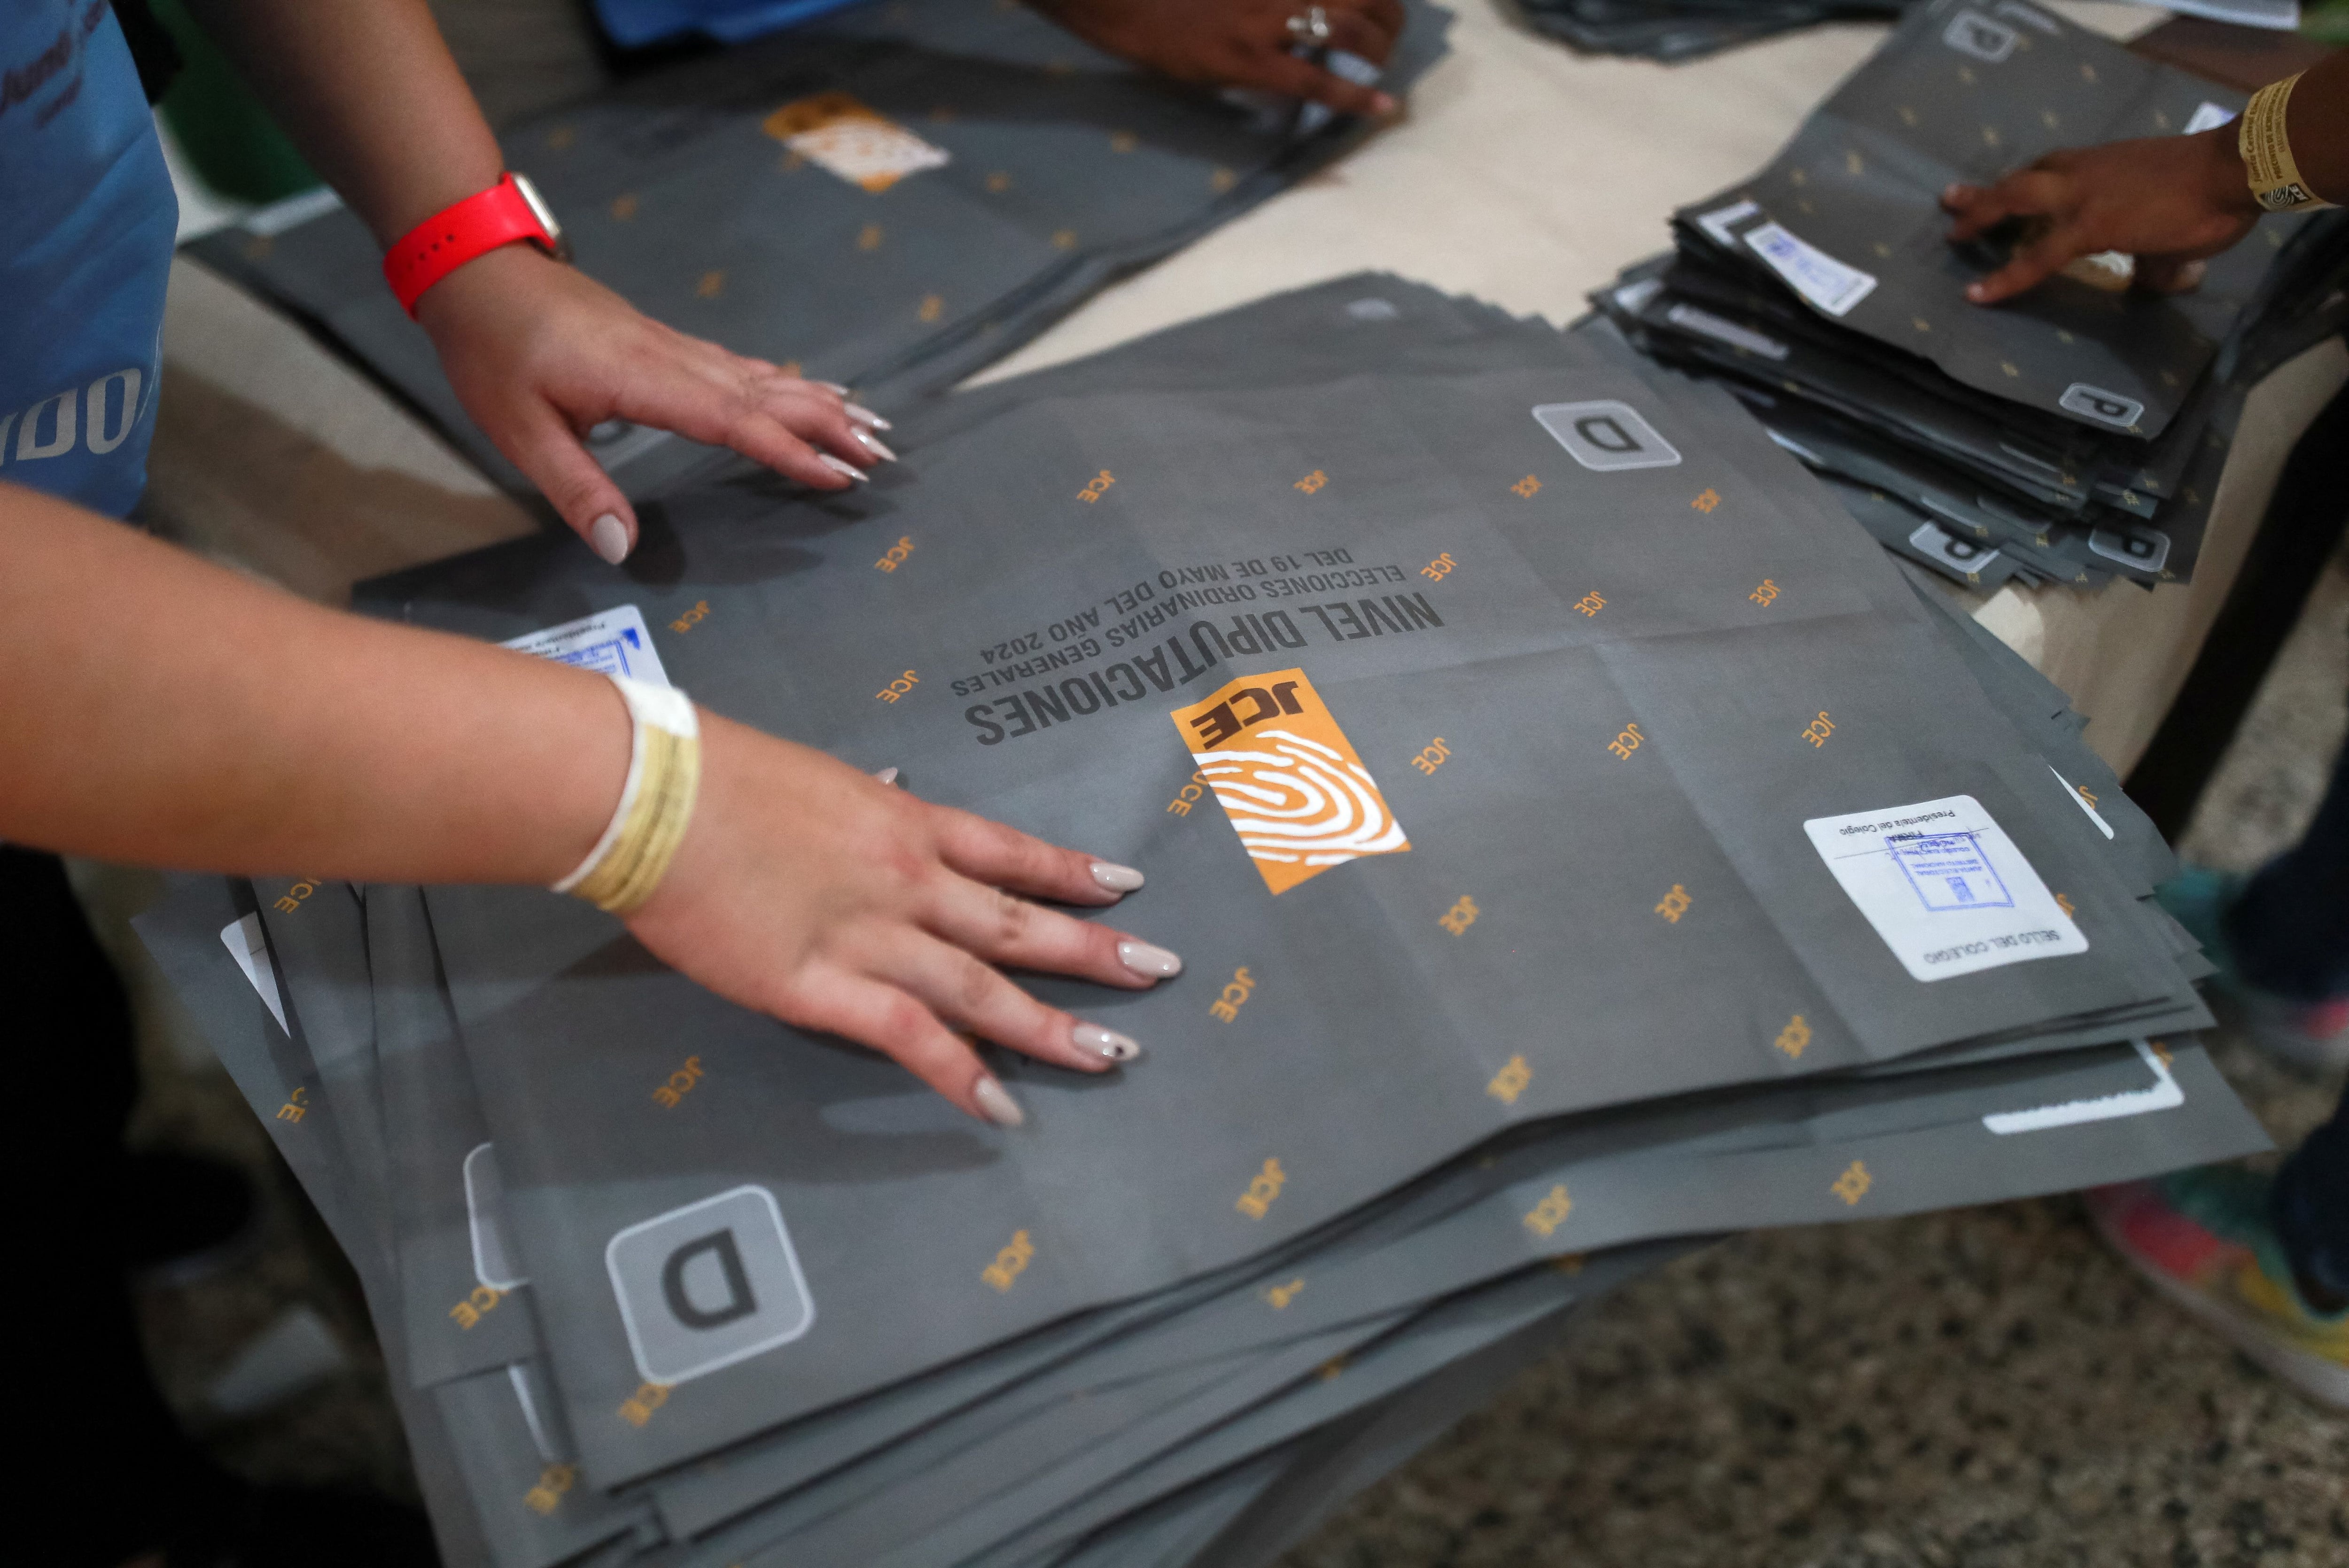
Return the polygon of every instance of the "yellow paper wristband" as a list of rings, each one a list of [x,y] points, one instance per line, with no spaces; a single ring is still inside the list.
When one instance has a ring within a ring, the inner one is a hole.
[[[2239,122],[2238,145],[2249,184],[2258,204],[2269,211],[2282,212],[2330,205],[2309,190],[2297,169],[2288,136],[2288,104],[2299,74],[2261,88],[2250,101]]]
[[[689,825],[698,792],[699,767],[698,715],[683,693],[616,675],[611,677],[630,711],[633,733],[630,767],[611,823],[578,868],[554,886],[554,891],[574,894],[617,915],[632,913],[647,901],[668,869]]]

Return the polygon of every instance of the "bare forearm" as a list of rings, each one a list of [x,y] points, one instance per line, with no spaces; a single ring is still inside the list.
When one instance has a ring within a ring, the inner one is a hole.
[[[311,162],[388,244],[429,215],[496,182],[503,168],[500,150],[421,0],[190,0],[190,10],[234,60]]]
[[[627,763],[629,725],[616,692],[593,675],[460,639],[326,611],[37,493],[0,484],[0,614],[27,662],[0,690],[0,839],[128,862],[253,873],[288,872],[383,881],[549,882],[569,871],[596,840],[618,796]]]

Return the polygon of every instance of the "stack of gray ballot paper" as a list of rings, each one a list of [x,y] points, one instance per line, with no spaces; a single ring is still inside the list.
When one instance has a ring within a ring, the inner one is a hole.
[[[1783,446],[1826,479],[1860,523],[1893,552],[1966,584],[2190,581],[2221,470],[2250,388],[2278,366],[2349,324],[2349,221],[2337,211],[2267,216],[2246,241],[2212,260],[2199,289],[2168,296],[2133,286],[2134,261],[2115,253],[2084,259],[2032,292],[1993,308],[1971,304],[1962,291],[2034,236],[2017,223],[1953,246],[1939,195],[1951,182],[1987,184],[2058,148],[2200,131],[2230,122],[2243,96],[2140,57],[2024,0],[1936,0],[1916,9],[1756,176],[1675,214],[1676,253],[1637,265],[1592,299],[1645,351],[1666,363],[1724,381]]]
[[[948,386],[1020,346],[1114,278],[1169,253],[1341,155],[1369,129],[1315,107],[1235,101],[1176,86],[1092,49],[1026,5],[957,0],[891,0],[852,7],[770,38],[678,63],[508,130],[502,142],[509,166],[530,176],[562,224],[577,265],[657,320],[742,354],[845,385],[879,407]],[[191,245],[190,253],[286,313],[379,381],[508,489],[535,494],[458,403],[426,334],[404,314],[382,280],[380,249],[360,219],[324,191],[294,198]],[[631,498],[653,493],[723,455],[665,432],[614,419],[589,432],[589,448]],[[1406,0],[1410,18],[1383,77],[1400,94],[1444,52],[1450,14],[1426,0]],[[1368,63],[1338,55],[1324,63],[1361,83],[1381,79]]]
[[[814,745],[916,792],[1147,871],[1149,884],[1105,916],[1185,955],[1185,973],[1143,994],[1029,976],[1039,994],[1142,1040],[1142,1058],[1094,1078],[988,1048],[1028,1121],[1011,1131],[971,1121],[884,1057],[730,1006],[665,967],[593,907],[536,890],[188,880],[140,927],[360,1271],[450,1563],[782,1566],[1256,1564],[1487,1398],[1601,1294],[1714,1235],[2055,1193],[2266,1147],[2197,1042],[2202,956],[2150,899],[2171,854],[2088,748],[2062,695],[1885,552],[1724,391],[1646,361],[1601,317],[1567,333],[1390,276],[1357,274],[927,406],[900,422],[907,460],[835,497],[740,467],[646,505],[644,543],[620,573],[562,538],[521,541],[366,586],[367,611],[679,688],[712,710]]]
[[[1877,20],[1899,16],[1907,0],[1519,0],[1526,24],[1581,51],[1673,62],[1699,57],[1794,30],[1834,21]]]

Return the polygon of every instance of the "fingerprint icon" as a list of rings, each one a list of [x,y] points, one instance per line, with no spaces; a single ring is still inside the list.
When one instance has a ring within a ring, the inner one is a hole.
[[[1175,717],[1212,744],[1191,754],[1270,891],[1277,894],[1325,871],[1364,856],[1404,851],[1412,846],[1374,780],[1299,670],[1238,682]]]

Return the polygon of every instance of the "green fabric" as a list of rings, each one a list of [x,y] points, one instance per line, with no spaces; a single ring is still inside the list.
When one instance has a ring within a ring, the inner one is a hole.
[[[230,62],[176,0],[151,0],[151,10],[176,43],[185,64],[159,107],[179,145],[206,184],[220,195],[241,201],[264,204],[316,186],[322,182],[246,87]]]

